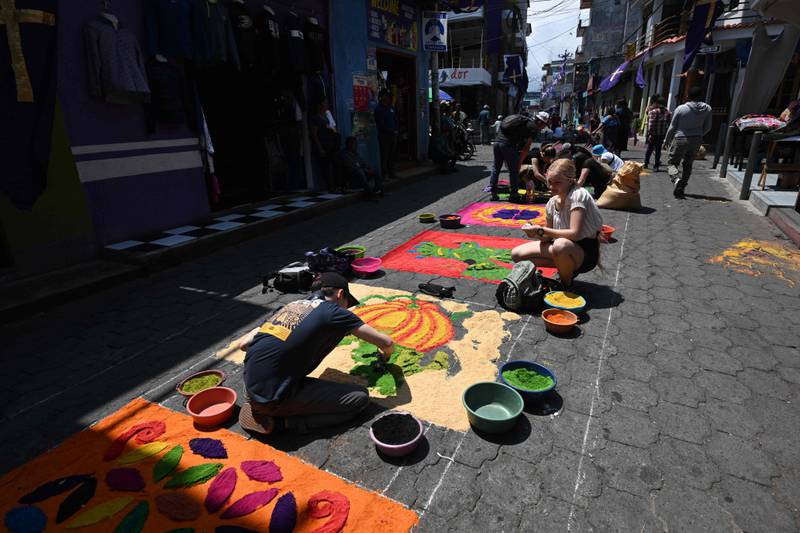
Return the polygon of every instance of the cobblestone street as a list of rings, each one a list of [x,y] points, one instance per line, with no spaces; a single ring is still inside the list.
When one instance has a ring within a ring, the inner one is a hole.
[[[527,315],[510,326],[512,336],[502,345],[500,361],[523,359],[545,363],[558,377],[558,397],[541,412],[526,412],[511,433],[492,438],[426,423],[424,444],[408,458],[388,463],[376,454],[368,433],[371,420],[382,410],[374,405],[352,426],[309,435],[279,434],[264,441],[316,466],[400,502],[419,513],[419,531],[561,532],[788,532],[800,530],[800,276],[790,263],[748,268],[711,260],[742,241],[760,241],[793,248],[768,219],[739,202],[708,161],[698,161],[684,201],[674,199],[666,171],[642,176],[642,212],[602,211],[605,223],[617,227],[616,241],[602,247],[602,267],[578,278],[574,289],[589,301],[588,320],[580,325],[580,334],[567,339],[546,334],[540,317]],[[298,295],[261,294],[261,277],[317,248],[351,243],[365,246],[378,258],[427,228],[417,220],[420,213],[452,213],[473,202],[486,201],[490,147],[479,147],[477,159],[462,165],[457,173],[433,176],[396,190],[379,201],[351,205],[213,254],[0,327],[4,384],[0,392],[1,447],[0,472],[6,473],[140,396],[179,411],[184,407],[174,385],[192,369],[221,368],[229,375],[226,383],[244,397],[241,366],[213,355],[258,324],[271,312]],[[433,278],[436,282],[456,287],[455,300],[495,309],[495,285],[468,279]],[[432,276],[386,269],[386,276],[363,283],[413,292]],[[474,226],[455,231],[477,235],[525,237],[519,230]]]

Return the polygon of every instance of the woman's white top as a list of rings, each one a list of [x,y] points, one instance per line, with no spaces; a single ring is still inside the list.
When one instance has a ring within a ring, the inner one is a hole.
[[[550,199],[546,206],[546,216],[550,226],[555,229],[570,229],[570,218],[573,211],[581,208],[584,212],[583,223],[576,240],[587,238],[595,238],[603,223],[601,214],[592,196],[582,187],[575,186],[567,195],[565,199],[565,204],[561,210],[557,209],[557,195]]]

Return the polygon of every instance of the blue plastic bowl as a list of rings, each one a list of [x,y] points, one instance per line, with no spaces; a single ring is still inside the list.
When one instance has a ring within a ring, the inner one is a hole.
[[[548,307],[570,311],[576,314],[582,312],[585,308],[587,304],[586,300],[583,296],[577,295],[584,301],[583,305],[576,307],[568,307],[556,305],[548,301],[548,296],[558,292],[566,292],[564,291],[551,291],[546,294],[544,300],[545,303]]]
[[[546,367],[538,363],[519,360],[506,362],[499,370],[499,376],[502,383],[510,387],[519,393],[525,400],[534,399],[539,399],[544,394],[549,392],[557,387],[557,379],[554,373]],[[542,375],[547,375],[553,379],[553,386],[546,389],[535,391],[520,388],[511,384],[503,377],[502,373],[507,370],[515,370],[519,368],[525,368],[536,372]]]

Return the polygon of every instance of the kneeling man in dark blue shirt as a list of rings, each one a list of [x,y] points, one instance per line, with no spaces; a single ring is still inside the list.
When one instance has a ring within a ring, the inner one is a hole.
[[[307,377],[338,344],[346,336],[351,334],[376,346],[385,362],[391,356],[394,346],[392,339],[369,326],[348,309],[359,303],[350,293],[347,280],[338,273],[322,273],[316,285],[321,288],[309,298],[290,303],[280,309],[262,326],[251,331],[240,343],[240,348],[246,351],[244,375],[247,395],[247,400],[240,413],[240,425],[247,431],[268,434],[281,429],[293,429],[303,432],[340,424],[354,417],[366,407],[369,401],[368,391],[364,387]]]

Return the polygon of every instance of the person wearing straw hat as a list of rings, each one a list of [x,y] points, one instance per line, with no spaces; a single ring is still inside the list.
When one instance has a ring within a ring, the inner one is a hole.
[[[391,338],[366,324],[349,309],[359,303],[350,293],[347,280],[337,272],[322,273],[312,288],[317,291],[309,298],[291,302],[274,313],[264,325],[254,329],[240,341],[239,348],[246,351],[244,363],[244,378],[247,399],[240,412],[239,420],[243,430],[266,435],[286,428],[305,433],[321,428],[337,425],[353,418],[369,404],[368,390],[358,385],[339,383],[307,377],[341,341],[344,337],[351,334],[377,347],[379,358],[386,362],[393,352],[394,344]]]

